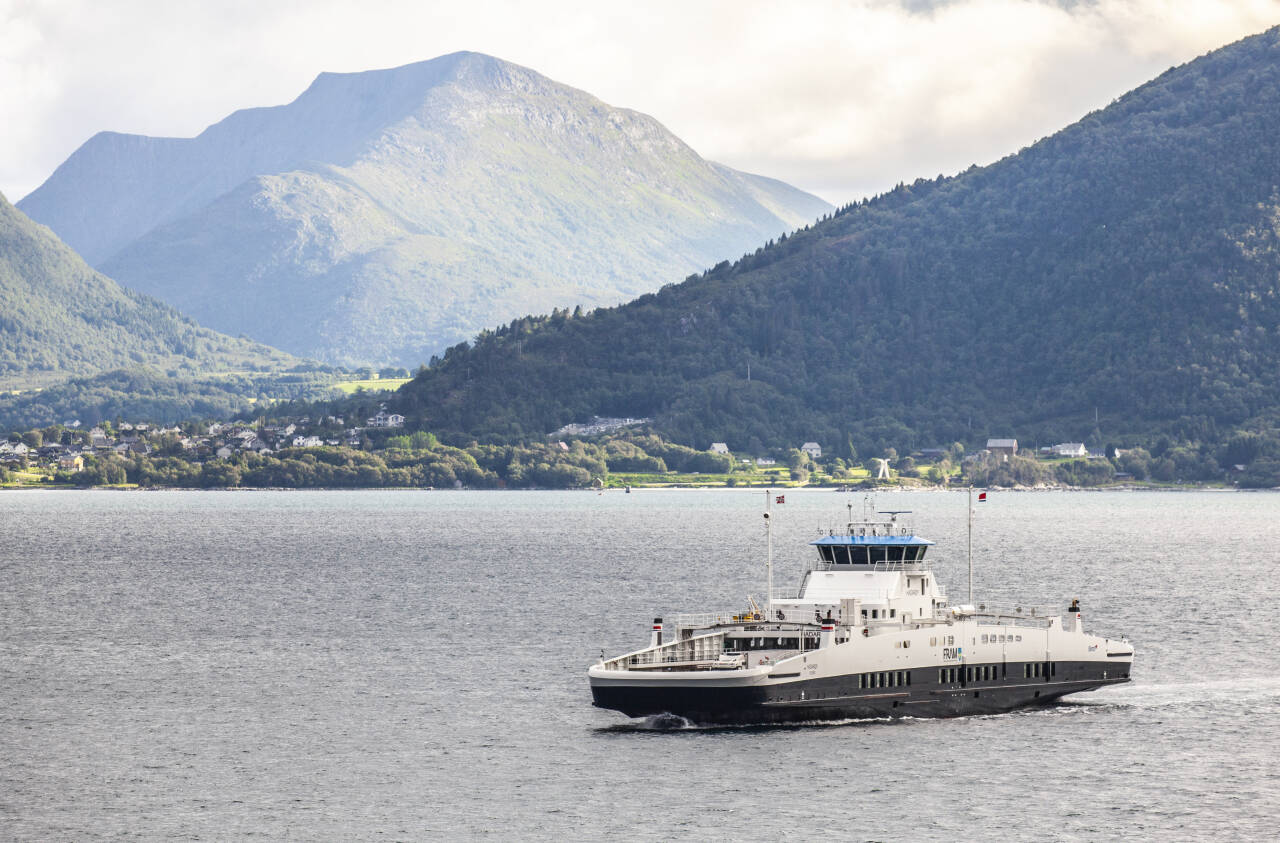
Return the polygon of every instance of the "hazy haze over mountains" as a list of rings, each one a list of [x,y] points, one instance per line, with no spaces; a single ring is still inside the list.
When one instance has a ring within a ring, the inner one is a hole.
[[[18,207],[49,226],[105,273],[181,308],[212,327],[330,362],[415,362],[484,328],[526,313],[616,303],[748,250],[831,209],[825,202],[787,185],[705,161],[651,117],[615,107],[521,67],[476,53],[459,53],[404,67],[353,74],[322,74],[292,104],[238,111],[191,140],[101,133],[86,143]]]
[[[93,269],[46,228],[31,221],[0,195],[0,388],[25,387],[112,369],[150,367],[184,377],[228,371],[269,371],[294,366],[301,361],[255,342],[229,337],[207,329],[155,298],[125,288]]]

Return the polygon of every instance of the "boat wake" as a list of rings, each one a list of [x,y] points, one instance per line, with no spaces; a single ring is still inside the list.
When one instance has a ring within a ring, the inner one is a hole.
[[[773,723],[767,722],[727,724],[699,723],[678,715],[665,713],[650,716],[626,723],[602,727],[595,731],[602,733],[688,732],[748,731],[772,731],[872,725],[897,725],[918,720],[911,717],[846,718],[825,720],[797,721],[784,723]]]

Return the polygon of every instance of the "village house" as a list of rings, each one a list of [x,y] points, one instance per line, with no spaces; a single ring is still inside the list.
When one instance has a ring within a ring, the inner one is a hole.
[[[717,454],[728,455],[730,452],[726,443],[722,442],[713,442],[710,447],[710,451]]]
[[[819,459],[822,455],[822,450],[820,444],[810,441],[801,445],[799,450],[806,454],[813,459]]]
[[[1009,457],[1016,455],[1018,450],[1018,444],[1016,439],[1008,438],[989,438],[985,448],[993,454],[1000,456],[1007,461]]]
[[[367,426],[377,428],[399,428],[404,426],[405,419],[403,415],[397,414],[389,414],[382,408],[377,414],[367,420]]]
[[[78,472],[84,470],[84,461],[82,456],[78,454],[72,455],[65,455],[58,459],[58,465],[61,470],[74,472]]]
[[[323,440],[317,436],[297,436],[292,441],[292,446],[306,448],[315,447],[319,447],[323,445]]]
[[[1086,457],[1090,454],[1083,443],[1061,443],[1052,446],[1052,451],[1054,455],[1061,457]]]
[[[776,465],[776,460],[769,457],[760,457],[755,460],[756,466],[771,466]]]

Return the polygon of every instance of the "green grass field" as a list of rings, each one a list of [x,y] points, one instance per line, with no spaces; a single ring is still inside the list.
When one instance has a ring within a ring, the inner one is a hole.
[[[333,384],[347,394],[354,394],[358,389],[363,389],[367,392],[373,392],[394,391],[409,381],[411,378],[378,378],[372,379],[347,381]]]

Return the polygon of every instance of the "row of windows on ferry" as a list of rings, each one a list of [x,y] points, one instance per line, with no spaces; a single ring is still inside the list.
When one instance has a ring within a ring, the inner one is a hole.
[[[969,683],[983,681],[994,681],[1008,676],[1008,664],[991,664],[961,667],[949,667],[939,669],[939,682],[945,684],[960,682]],[[1049,678],[1056,675],[1056,663],[1052,662],[1040,663],[1023,663],[1023,678]]]
[[[992,664],[962,667],[939,668],[939,683],[950,684],[960,682],[969,683],[983,681],[994,681],[1008,676],[1008,666]],[[858,689],[870,689],[894,687],[906,687],[912,685],[912,671],[888,671],[859,674],[858,679]],[[1048,678],[1056,675],[1056,663],[1023,663],[1024,678]]]
[[[819,545],[818,549],[822,561],[835,564],[870,564],[900,562],[918,562],[923,559],[927,546],[867,546]]]

